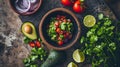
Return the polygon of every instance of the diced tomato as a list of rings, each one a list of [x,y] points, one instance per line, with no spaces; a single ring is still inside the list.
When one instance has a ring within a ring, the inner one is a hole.
[[[67,36],[68,35],[64,34],[64,38],[67,38]]]
[[[36,47],[40,48],[41,47],[41,43],[37,40],[35,42]]]
[[[65,16],[61,16],[61,18],[65,19],[67,17]]]
[[[56,30],[57,33],[60,33],[61,31],[60,27],[59,29],[58,27]]]
[[[60,34],[63,34],[65,32],[61,31],[60,30]]]
[[[60,20],[60,18],[56,18],[56,20]]]
[[[64,30],[63,33],[64,34],[67,32]]]
[[[59,22],[55,22],[56,29],[57,28],[59,27]]]
[[[61,21],[65,20],[63,19],[65,18],[60,18]]]
[[[64,34],[68,37],[70,34],[71,33],[67,32]]]
[[[59,19],[59,26],[62,22],[61,19],[60,21]]]
[[[72,35],[71,32],[66,31],[68,30],[62,30],[61,27],[63,26],[59,26],[63,23],[65,23],[67,25],[66,23],[69,22],[71,22],[71,20],[66,18],[66,16],[63,16],[57,15],[57,17],[55,17],[54,25],[55,27],[55,31],[56,35],[55,33],[56,37],[54,40],[55,42],[57,39],[57,43],[61,46],[64,44],[62,43],[66,43],[70,38],[71,40]],[[35,45],[39,47],[41,46],[39,42],[37,42],[39,43]],[[50,28],[50,27],[49,26],[49,28]],[[56,40],[55,41],[55,39],[56,39]]]
[[[63,39],[59,37],[56,39],[61,40]]]
[[[62,21],[66,23],[68,21],[65,19]]]
[[[35,43],[34,42],[30,42],[29,44],[32,48],[35,47]]]
[[[61,46],[63,45],[63,41],[61,39],[59,42],[58,40],[58,45]]]

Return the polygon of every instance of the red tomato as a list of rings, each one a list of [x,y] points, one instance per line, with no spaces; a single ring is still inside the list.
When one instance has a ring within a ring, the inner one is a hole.
[[[65,20],[63,19],[65,18],[60,18],[61,21]]]
[[[61,40],[63,39],[59,37],[56,39]]]
[[[58,21],[60,25],[62,22],[61,20]]]
[[[64,38],[68,38],[68,37],[70,34],[71,33],[67,32],[64,34]]]
[[[60,20],[61,19],[57,17],[56,20]]]
[[[60,33],[61,31],[60,27],[59,29],[58,27],[56,30],[57,33]]]
[[[63,41],[61,39],[59,42],[58,40],[58,45],[61,46],[63,45]]]
[[[37,40],[35,42],[36,47],[40,48],[41,47],[41,43]]]
[[[71,33],[67,32],[64,34],[68,37],[70,34]]]
[[[81,3],[79,0],[75,2],[73,6],[73,10],[78,13],[82,13],[84,11],[84,7],[82,3]]]
[[[64,34],[64,38],[67,38],[67,36],[68,35]]]
[[[61,31],[60,30],[60,34],[63,34],[65,32]]]
[[[68,21],[65,19],[62,21],[66,23]]]
[[[65,19],[67,17],[65,16],[61,16],[61,18]]]
[[[55,27],[59,27],[59,22],[55,22]]]
[[[61,0],[61,3],[66,6],[70,6],[75,2],[72,0]]]
[[[29,44],[31,47],[35,47],[35,43],[34,42],[30,42]]]

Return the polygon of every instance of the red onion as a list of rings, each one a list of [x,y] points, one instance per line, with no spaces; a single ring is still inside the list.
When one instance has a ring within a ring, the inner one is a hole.
[[[21,13],[29,12],[30,10],[30,12],[34,10],[37,6],[38,4],[36,3],[40,0],[16,0],[15,2],[15,6],[17,10]]]
[[[30,0],[31,3],[36,3],[38,1],[36,0]]]
[[[39,0],[30,0],[31,4],[30,11],[29,9],[30,12],[37,8],[38,4],[37,4]]]
[[[16,0],[15,3],[16,8],[19,12],[23,13],[29,11],[29,10],[31,6],[30,0]]]
[[[32,11],[37,8],[37,4],[33,5],[34,4],[31,4],[32,8],[31,6],[29,11]]]

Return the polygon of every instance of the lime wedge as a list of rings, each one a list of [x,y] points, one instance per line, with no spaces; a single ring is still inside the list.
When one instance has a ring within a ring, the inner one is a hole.
[[[93,27],[95,25],[96,21],[95,17],[91,15],[86,15],[84,18],[83,22],[86,27]]]
[[[74,61],[78,62],[76,63],[84,62],[85,58],[84,54],[83,53],[83,52],[78,49],[76,49],[73,53],[73,57]]]
[[[75,63],[71,62],[70,62],[67,67],[78,67]]]

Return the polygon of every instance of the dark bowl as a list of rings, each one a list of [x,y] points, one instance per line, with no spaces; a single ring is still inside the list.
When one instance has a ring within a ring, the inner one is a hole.
[[[30,15],[35,13],[40,7],[42,3],[42,0],[39,0],[38,4],[37,2],[37,7],[32,11],[31,12],[21,13],[15,8],[14,1],[17,1],[15,0],[9,0],[9,3],[14,12],[15,12],[21,15]]]
[[[56,8],[54,9],[53,9],[46,13],[41,20],[39,26],[39,34],[43,42],[47,47],[49,49],[61,50],[65,50],[71,47],[76,43],[80,36],[81,30],[80,23],[74,13],[67,9],[63,8]],[[58,44],[50,39],[50,38],[47,33],[47,25],[51,24],[50,23],[51,16],[52,17],[56,17],[56,15],[63,15],[70,19],[72,19],[70,20],[74,23],[73,24],[74,29],[72,35],[73,35],[71,39],[66,43],[61,46],[58,46]]]

